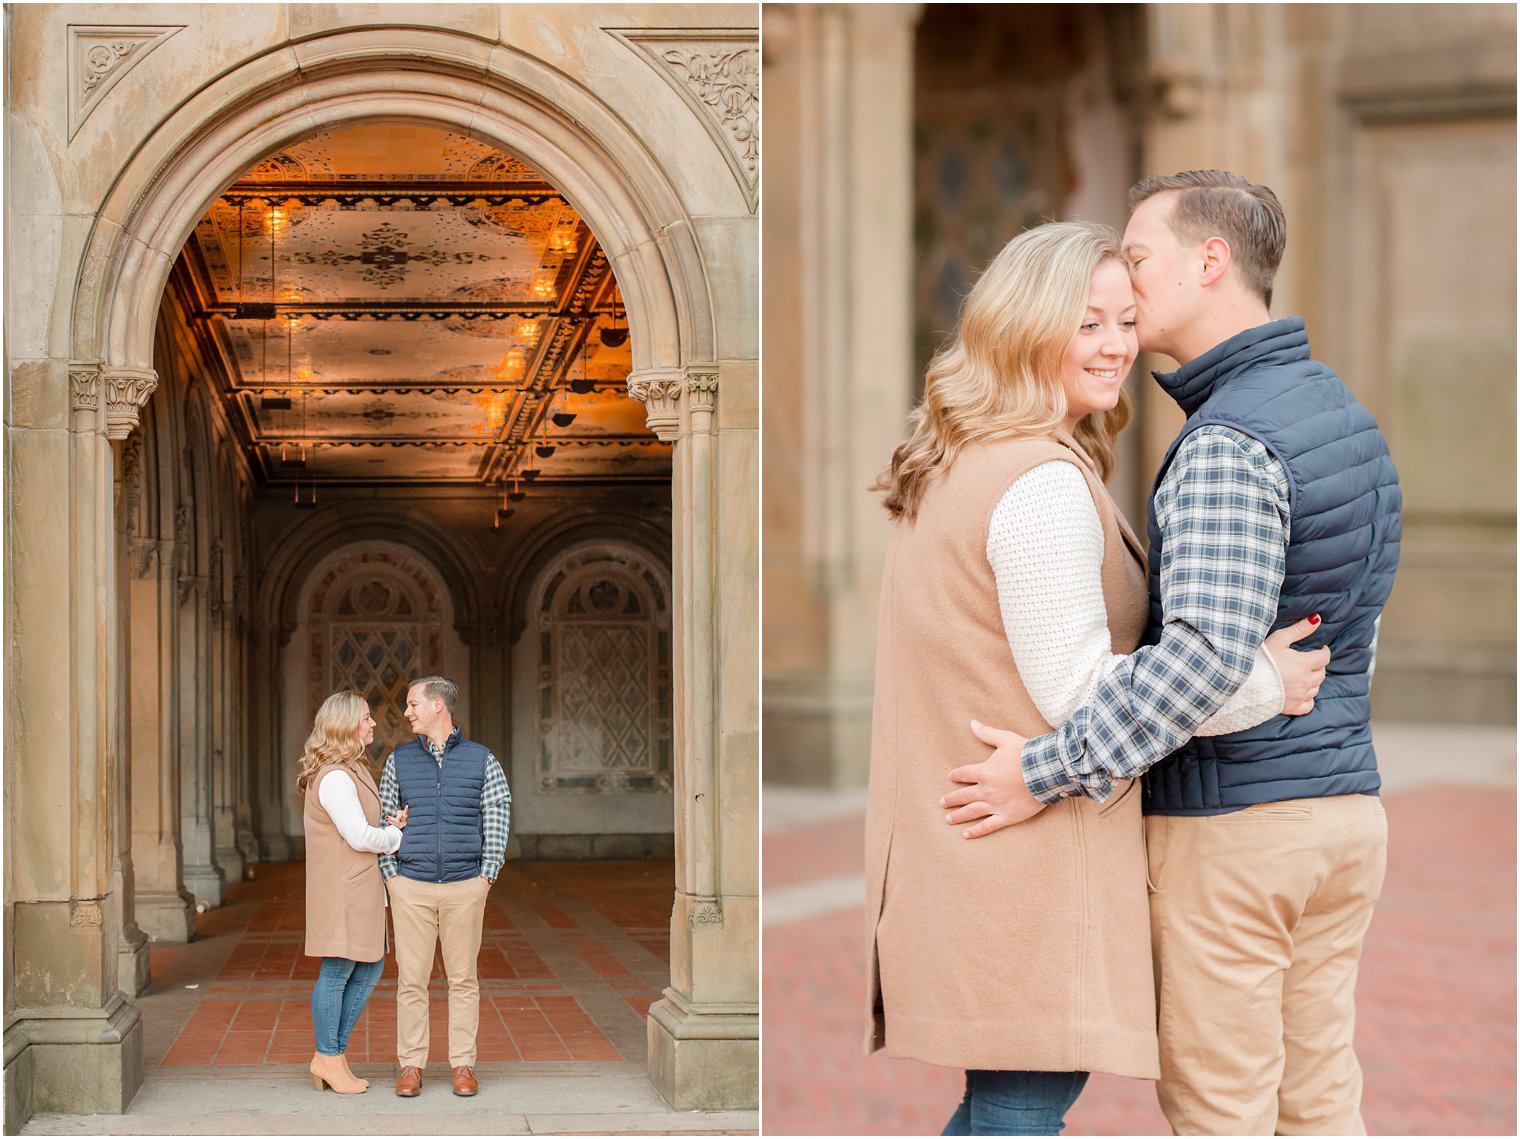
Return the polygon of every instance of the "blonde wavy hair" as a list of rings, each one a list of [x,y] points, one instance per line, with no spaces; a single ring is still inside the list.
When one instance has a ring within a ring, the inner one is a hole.
[[[356,691],[339,691],[326,698],[317,713],[301,759],[297,783],[298,791],[304,795],[316,773],[323,767],[334,764],[356,770],[363,764],[364,748],[359,742],[360,725],[369,707],[367,699]]]
[[[1109,227],[1091,222],[1055,222],[1036,227],[1012,239],[990,264],[965,299],[955,335],[934,357],[927,370],[924,396],[912,415],[913,433],[896,450],[872,490],[885,491],[884,505],[894,518],[913,519],[928,483],[953,463],[960,449],[969,443],[1008,436],[1051,436],[1063,424],[1069,409],[1060,376],[1062,361],[1086,310],[1094,272],[1105,260],[1120,258],[1118,235]],[[1105,481],[1115,465],[1113,440],[1132,417],[1128,398],[1122,392],[1116,408],[1084,416],[1075,427],[1074,438],[1096,462]]]

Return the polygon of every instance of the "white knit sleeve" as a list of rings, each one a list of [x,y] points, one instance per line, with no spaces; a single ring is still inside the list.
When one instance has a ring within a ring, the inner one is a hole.
[[[1092,698],[1100,681],[1121,658],[1112,654],[1101,576],[1104,547],[1102,525],[1084,476],[1073,464],[1054,460],[1031,469],[1011,484],[995,507],[989,527],[986,553],[995,575],[1004,630],[1025,689],[1048,724],[1059,725]]]
[[[1024,687],[1047,723],[1057,727],[1093,698],[1100,682],[1124,656],[1113,654],[1102,584],[1104,539],[1101,522],[1084,476],[1072,463],[1052,461],[1033,468],[1010,485],[998,502],[990,522],[986,552],[997,582],[999,606],[1006,636]],[[1249,679],[1218,712],[1201,726],[1197,735],[1219,735],[1253,726],[1280,713],[1283,697],[1282,682],[1264,647],[1258,651]]]
[[[354,850],[383,854],[394,853],[401,845],[402,830],[390,825],[378,828],[369,826],[359,801],[356,784],[347,772],[334,769],[323,776],[318,789],[320,803],[332,819],[340,834]]]

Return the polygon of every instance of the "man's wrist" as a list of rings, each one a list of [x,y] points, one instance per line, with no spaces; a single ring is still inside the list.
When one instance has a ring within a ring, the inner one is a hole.
[[[1061,764],[1059,732],[1052,732],[1025,742],[1020,754],[1021,771],[1028,791],[1039,802],[1050,805],[1081,794],[1082,789]]]

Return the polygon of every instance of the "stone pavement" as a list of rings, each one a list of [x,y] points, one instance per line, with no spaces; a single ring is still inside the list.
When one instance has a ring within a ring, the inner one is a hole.
[[[1515,799],[1515,733],[1508,730],[1378,722],[1375,729],[1391,833],[1387,883],[1367,940],[1358,989],[1357,1047],[1365,1073],[1363,1114],[1370,1135],[1512,1135],[1516,1134]],[[764,791],[763,1116],[765,1134],[937,1134],[961,1095],[961,1073],[861,1053],[864,988],[862,834],[865,792],[767,787]],[[1096,1074],[1068,1118],[1067,1135],[1169,1135],[1149,1083]]]
[[[254,880],[231,887],[228,905],[198,916],[196,940],[187,945],[151,948],[152,986],[139,1000],[144,1016],[145,1083],[124,1116],[36,1115],[21,1134],[290,1135],[343,1134],[755,1134],[758,1112],[676,1112],[666,1105],[645,1076],[645,1013],[669,981],[668,934],[673,868],[669,859],[643,862],[508,862],[492,891],[479,961],[482,999],[478,1049],[479,1095],[453,1097],[447,1060],[446,986],[438,957],[430,992],[430,1055],[422,1096],[408,1100],[394,1096],[395,968],[392,957],[350,1041],[350,1063],[372,1088],[356,1097],[313,1091],[305,1069],[313,1050],[309,997],[318,962],[304,956],[304,867],[300,864],[258,864]]]

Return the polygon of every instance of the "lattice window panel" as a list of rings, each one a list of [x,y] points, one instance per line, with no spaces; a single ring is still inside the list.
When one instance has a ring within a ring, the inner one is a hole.
[[[375,739],[368,758],[377,774],[387,754],[412,735],[403,713],[407,684],[414,677],[432,672],[439,657],[441,620],[438,590],[420,565],[389,551],[372,551],[339,559],[316,585],[309,610],[312,623],[311,714],[331,692],[350,688],[368,697],[376,723]]]
[[[670,790],[672,763],[670,620],[665,587],[657,575],[631,554],[599,550],[572,556],[550,576],[538,617],[539,741],[538,774],[540,788],[546,791],[589,792],[631,790]]]

